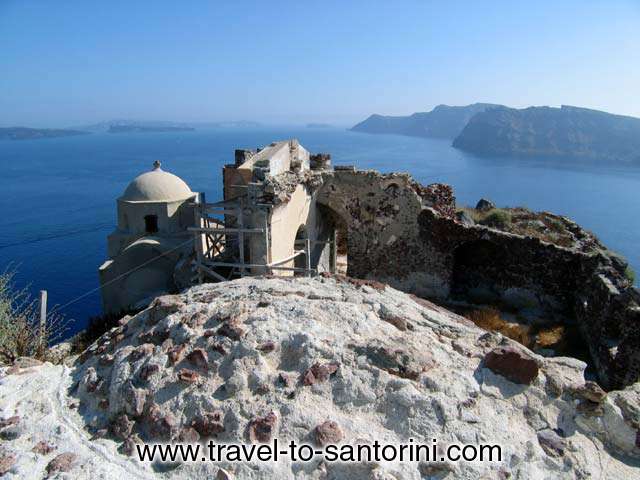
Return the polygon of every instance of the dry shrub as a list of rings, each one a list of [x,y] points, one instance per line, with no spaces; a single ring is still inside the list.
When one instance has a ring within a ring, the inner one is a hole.
[[[47,316],[44,331],[40,330],[39,306],[37,301],[31,298],[25,289],[16,289],[13,282],[15,271],[6,271],[0,274],[0,363],[12,363],[17,357],[26,356],[46,360],[49,347],[55,342],[62,339],[65,331],[67,322],[61,315],[51,313]]]
[[[514,322],[509,322],[500,316],[500,310],[490,307],[475,310],[465,313],[466,317],[479,327],[489,331],[495,331],[528,347],[531,347],[533,343],[530,326]]]
[[[560,324],[556,326],[540,330],[536,336],[536,347],[545,348],[551,348],[555,350],[562,348],[565,342],[566,332],[566,328]]]

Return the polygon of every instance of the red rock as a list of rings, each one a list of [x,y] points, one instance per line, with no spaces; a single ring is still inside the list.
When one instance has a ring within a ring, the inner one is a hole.
[[[201,348],[196,348],[188,354],[187,358],[191,363],[200,368],[204,369],[208,369],[208,356],[205,350]]]
[[[190,427],[186,427],[181,430],[178,437],[180,442],[189,443],[197,443],[200,439],[200,435],[195,429]]]
[[[170,336],[168,330],[161,330],[156,328],[149,331],[145,331],[139,334],[137,338],[140,344],[149,343],[156,345],[160,345],[167,340]]]
[[[180,362],[183,357],[186,346],[185,344],[181,344],[174,347],[169,350],[168,354],[170,361],[174,364]]]
[[[156,364],[145,364],[140,370],[140,374],[139,372],[140,378],[145,381],[146,381],[154,374],[160,371],[160,366]]]
[[[130,356],[133,361],[138,360],[146,356],[152,355],[154,351],[154,345],[150,343],[145,343],[138,346],[135,350],[131,352]]]
[[[305,385],[312,385],[316,383],[320,383],[328,380],[331,375],[337,371],[338,367],[338,363],[331,363],[321,364],[317,362],[304,372],[302,382]]]
[[[273,352],[276,348],[276,346],[274,342],[269,340],[269,341],[264,342],[257,346],[257,350],[258,350],[264,353],[268,353]]]
[[[155,438],[169,439],[173,437],[175,432],[177,422],[171,413],[163,414],[162,413],[157,405],[153,405],[149,411],[148,419],[150,426],[149,431]]]
[[[20,420],[20,416],[15,415],[4,419],[0,419],[0,430],[9,426],[18,424]]]
[[[68,472],[72,469],[77,458],[77,454],[70,452],[66,452],[61,454],[60,454],[48,463],[46,470],[49,475],[58,472]]]
[[[124,440],[130,436],[132,431],[135,424],[133,421],[131,421],[127,415],[121,412],[115,419],[113,419],[110,425],[110,429],[114,436],[119,439]]]
[[[186,369],[181,369],[178,373],[178,379],[183,382],[188,383],[194,383],[198,381],[199,377],[198,373],[194,371]]]
[[[248,432],[249,440],[253,443],[259,442],[260,443],[266,443],[270,441],[274,434],[276,429],[277,419],[275,412],[270,412],[267,416],[254,419],[249,423]]]
[[[195,419],[192,423],[193,428],[203,437],[211,437],[223,432],[225,431],[223,420],[223,412],[219,410],[205,413]]]
[[[217,333],[220,335],[228,337],[234,340],[240,340],[245,334],[245,332],[241,325],[238,321],[229,321],[224,323],[218,330]]]
[[[216,342],[211,345],[211,349],[215,352],[216,352],[222,355],[226,355],[228,353],[226,349],[223,344]]]
[[[16,461],[16,456],[13,454],[8,452],[4,451],[0,451],[0,476],[3,476],[11,470]]]
[[[42,455],[47,455],[56,449],[56,447],[52,445],[51,445],[45,441],[40,441],[36,443],[36,445],[32,448],[32,452]]]
[[[337,444],[345,437],[340,427],[336,422],[332,421],[325,421],[325,422],[315,427],[314,432],[315,441],[319,445],[323,447],[328,444]]]
[[[588,400],[595,403],[601,403],[606,397],[607,393],[596,383],[592,381],[586,381],[585,384],[575,389],[574,392],[575,395],[582,399]]]
[[[203,336],[204,338],[208,338],[213,336],[216,334],[215,330],[211,329],[208,329],[203,332]]]
[[[485,357],[485,366],[494,372],[503,376],[514,383],[530,385],[538,376],[539,366],[537,361],[523,350],[510,345],[508,346],[498,347],[489,352]]]

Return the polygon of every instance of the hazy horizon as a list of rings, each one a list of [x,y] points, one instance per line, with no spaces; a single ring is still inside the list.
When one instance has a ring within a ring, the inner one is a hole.
[[[547,0],[524,6],[507,1],[438,3],[407,1],[399,4],[331,1],[320,3],[238,1],[228,5],[196,0],[183,5],[167,1],[99,4],[70,0],[61,5],[37,1],[4,0],[0,7],[0,125],[56,128],[86,125],[118,118],[145,121],[207,122],[248,120],[270,125],[297,125],[314,122],[350,126],[373,114],[403,115],[430,110],[438,104],[463,105],[478,102],[498,103],[513,107],[572,105],[640,118],[640,63],[636,61],[640,45],[640,3],[633,0],[602,2],[569,0],[559,5]]]

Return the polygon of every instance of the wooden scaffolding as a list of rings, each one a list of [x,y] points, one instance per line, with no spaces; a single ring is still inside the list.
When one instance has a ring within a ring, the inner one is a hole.
[[[289,257],[266,263],[246,263],[246,240],[248,236],[261,236],[264,241],[265,253],[269,258],[270,246],[268,224],[258,228],[245,226],[244,216],[246,196],[214,203],[202,203],[194,204],[195,226],[188,228],[194,235],[196,277],[193,279],[200,284],[208,280],[223,281],[254,274],[271,274],[275,271],[288,271],[306,276],[318,275],[317,268],[312,268],[311,254],[313,244],[330,244],[332,253],[331,270],[335,271],[335,261],[336,249],[335,236],[331,241],[325,242],[305,239],[294,241],[294,253]],[[305,267],[285,266],[300,256],[305,256]]]

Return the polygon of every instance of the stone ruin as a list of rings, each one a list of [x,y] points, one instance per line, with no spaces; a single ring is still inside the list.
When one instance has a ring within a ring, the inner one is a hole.
[[[184,228],[194,235],[194,250],[176,261],[172,281],[176,292],[195,283],[225,280],[247,275],[314,276],[323,273],[336,273],[339,251],[346,252],[346,274],[350,277],[375,280],[420,297],[444,301],[460,299],[477,303],[503,303],[535,313],[538,317],[575,324],[589,350],[601,384],[608,389],[620,388],[640,380],[640,294],[625,276],[626,262],[569,219],[546,213],[567,233],[562,245],[539,236],[516,233],[472,222],[458,215],[453,188],[439,183],[423,186],[404,173],[386,174],[344,166],[332,167],[329,154],[311,154],[294,140],[274,143],[260,150],[236,150],[235,163],[224,167],[224,201],[211,204],[202,201],[192,204],[196,220]]]

